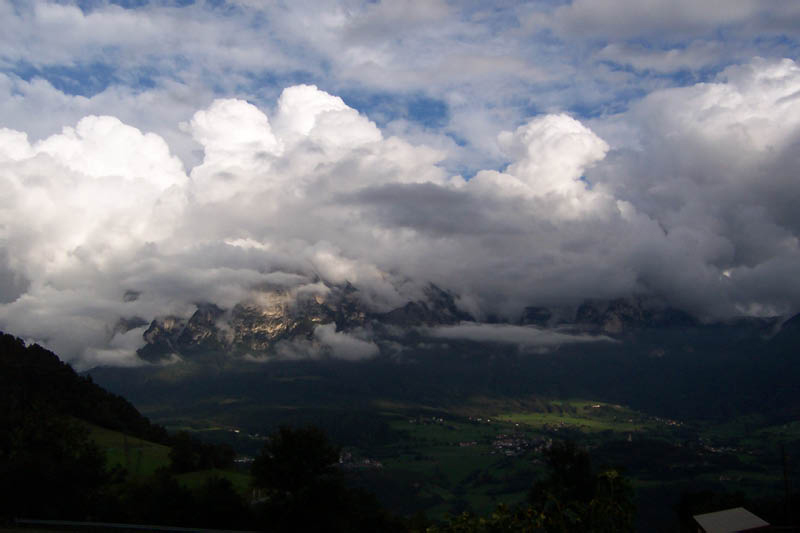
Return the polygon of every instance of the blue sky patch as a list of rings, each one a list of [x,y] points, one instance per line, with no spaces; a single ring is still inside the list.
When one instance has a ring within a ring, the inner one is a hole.
[[[418,94],[400,94],[360,91],[343,91],[339,94],[347,104],[365,114],[381,126],[395,120],[402,119],[417,123],[427,128],[442,128],[449,122],[449,110],[445,101]]]

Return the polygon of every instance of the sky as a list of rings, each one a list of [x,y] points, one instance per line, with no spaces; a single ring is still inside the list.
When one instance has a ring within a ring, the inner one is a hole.
[[[572,307],[585,300],[645,296],[711,320],[741,315],[786,315],[800,311],[800,97],[800,3],[753,0],[414,1],[266,2],[252,0],[0,1],[0,329],[46,345],[78,365],[135,364],[143,328],[122,332],[114,326],[124,317],[189,316],[202,301],[229,308],[271,285],[298,291],[351,282],[369,309],[382,312],[420,297],[429,282],[454,293],[459,306],[479,319],[492,314],[514,320],[527,305]],[[353,341],[327,326],[314,336],[339,343]]]

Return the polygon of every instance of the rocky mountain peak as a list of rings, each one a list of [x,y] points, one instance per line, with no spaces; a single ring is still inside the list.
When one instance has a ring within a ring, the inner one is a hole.
[[[590,300],[583,303],[577,310],[574,321],[576,325],[589,329],[598,330],[608,334],[620,334],[626,331],[638,329],[672,327],[684,327],[696,324],[696,320],[690,315],[682,311],[653,302],[643,298],[621,298],[607,301]]]
[[[140,356],[149,361],[164,359],[174,354],[189,358],[204,353],[222,353],[230,355],[267,354],[279,341],[299,339],[313,340],[315,328],[327,324],[335,324],[336,330],[345,332],[384,324],[406,327],[452,324],[464,320],[471,320],[470,316],[457,308],[453,295],[433,285],[424,288],[424,299],[410,302],[399,308],[383,313],[372,312],[362,303],[357,289],[349,283],[342,286],[328,286],[320,283],[296,289],[276,288],[263,288],[227,311],[211,303],[200,303],[189,319],[166,317],[154,320],[144,334],[145,346],[139,350]]]
[[[412,326],[453,324],[465,320],[472,320],[471,316],[457,308],[453,295],[430,283],[424,290],[425,300],[409,302],[402,307],[393,310],[378,317],[381,321],[389,324],[408,327]]]

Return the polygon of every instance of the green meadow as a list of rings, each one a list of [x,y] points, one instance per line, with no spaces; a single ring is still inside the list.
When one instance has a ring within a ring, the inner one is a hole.
[[[170,467],[170,447],[144,440],[88,423],[84,423],[88,430],[90,439],[105,453],[107,468],[121,467],[126,470],[131,480],[142,480],[154,474],[160,468]],[[249,473],[236,470],[209,469],[175,475],[176,479],[187,488],[196,489],[212,477],[221,477],[229,480],[237,491],[243,495],[249,494],[251,477]]]
[[[160,420],[172,430],[186,430],[204,440],[229,444],[245,455],[255,455],[263,444],[263,436],[280,425],[319,425],[354,458],[344,469],[352,482],[376,494],[389,508],[404,515],[422,510],[433,519],[467,510],[486,514],[500,503],[513,504],[523,500],[534,481],[545,472],[545,451],[550,442],[569,439],[588,449],[597,468],[617,468],[632,482],[644,505],[651,494],[676,498],[684,490],[710,490],[739,491],[756,496],[772,492],[780,473],[780,460],[772,443],[779,439],[800,439],[800,422],[774,426],[762,417],[743,417],[721,423],[663,418],[619,404],[584,398],[554,399],[539,397],[476,397],[464,402],[438,406],[383,400],[353,411],[330,405],[288,409],[282,404],[255,405],[243,401],[209,402],[194,410],[185,410]],[[127,457],[119,437],[107,432],[109,456],[117,465],[136,464],[145,475],[161,465],[168,465],[168,449],[129,439]],[[249,490],[249,476],[243,472],[202,471],[177,476],[186,486],[197,487],[213,474],[228,478],[243,495]]]
[[[199,488],[209,479],[213,477],[219,477],[229,480],[239,494],[246,496],[250,494],[251,488],[251,477],[249,473],[229,470],[214,469],[210,469],[180,474],[175,477],[179,482],[188,488],[193,489]]]
[[[169,455],[170,451],[169,447],[126,435],[122,433],[86,423],[89,432],[89,436],[105,453],[108,468],[123,467],[133,479],[145,478],[152,475],[160,468],[169,466],[170,462]]]

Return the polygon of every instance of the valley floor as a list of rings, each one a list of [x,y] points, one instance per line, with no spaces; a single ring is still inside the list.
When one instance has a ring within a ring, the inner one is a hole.
[[[272,424],[353,419],[360,427],[335,436],[344,444],[340,465],[353,483],[373,491],[389,509],[407,516],[423,511],[432,520],[468,511],[486,515],[500,503],[513,504],[524,501],[531,484],[544,472],[543,451],[557,440],[572,440],[589,450],[596,468],[616,468],[631,480],[637,495],[639,528],[654,530],[646,524],[662,524],[665,531],[677,528],[675,508],[682,493],[709,491],[720,493],[743,493],[745,497],[780,499],[783,488],[783,471],[777,441],[795,449],[800,441],[800,424],[773,425],[761,417],[742,417],[723,424],[661,418],[617,404],[591,400],[557,400],[532,397],[525,399],[475,398],[461,406],[445,408],[392,402],[376,402],[371,409],[345,415],[335,409],[295,409],[259,407],[259,412],[269,411]],[[171,409],[168,416],[156,405],[143,410],[171,429],[188,429],[211,441],[226,442],[238,449],[244,463],[262,446],[265,432],[239,423],[243,412],[250,411],[246,403],[229,398],[216,401],[226,409],[178,413]],[[246,474],[233,482],[240,487],[247,486]]]

